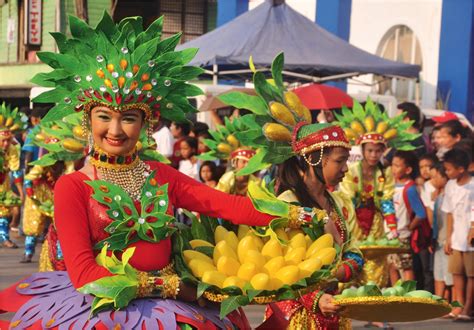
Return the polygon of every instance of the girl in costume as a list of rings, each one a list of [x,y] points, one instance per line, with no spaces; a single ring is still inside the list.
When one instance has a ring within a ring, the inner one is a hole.
[[[273,217],[255,210],[249,198],[228,195],[208,187],[161,163],[142,161],[137,154],[137,143],[141,129],[149,125],[149,121],[160,114],[168,119],[184,119],[185,112],[193,110],[186,98],[201,92],[185,82],[203,71],[197,68],[186,66],[197,50],[189,49],[178,52],[173,51],[179,40],[179,35],[160,41],[162,19],[158,19],[143,32],[141,17],[126,18],[116,26],[106,12],[95,30],[76,17],[70,17],[71,41],[63,34],[54,33],[60,53],[38,53],[39,57],[54,68],[52,72],[36,76],[33,81],[41,85],[55,85],[54,89],[38,96],[35,102],[53,102],[58,103],[42,121],[55,120],[73,111],[84,111],[84,131],[89,130],[90,146],[89,161],[78,171],[61,177],[56,184],[54,194],[55,222],[65,261],[67,272],[48,272],[35,275],[0,293],[0,310],[17,311],[9,327],[77,328],[116,329],[126,328],[171,329],[192,326],[199,329],[234,328],[249,328],[245,317],[236,312],[221,320],[217,311],[211,308],[205,309],[187,301],[194,301],[197,293],[176,275],[172,261],[170,236],[174,231],[172,224],[172,208],[181,207],[211,216],[225,218],[235,223],[245,223],[251,225],[266,225]]]
[[[12,176],[21,201],[23,201],[24,197],[22,182],[23,178],[23,174],[20,168],[20,147],[13,137],[14,133],[26,129],[28,119],[25,115],[18,111],[18,108],[13,109],[4,103],[0,107],[0,152],[2,153],[3,163],[0,172],[0,193],[3,197],[1,198],[5,201],[17,197],[11,190],[10,173]],[[0,242],[3,247],[12,248],[17,248],[17,245],[10,240],[9,231],[9,219],[12,219],[12,224],[19,225],[20,209],[19,205],[6,205],[3,202],[0,211]]]
[[[25,252],[21,262],[30,263],[35,252],[37,237],[43,233],[46,225],[53,220],[53,192],[55,184],[60,176],[74,171],[74,162],[84,158],[85,142],[82,138],[82,129],[80,125],[81,119],[80,114],[73,114],[60,121],[55,122],[39,123],[29,134],[28,139],[32,145],[42,148],[48,152],[39,159],[29,164],[33,166],[25,176],[24,184],[26,195],[23,216],[23,231],[25,235]],[[61,251],[56,237],[53,223],[48,230],[47,236],[42,248],[38,270],[43,271],[62,268],[52,266],[61,261]],[[55,244],[55,257],[48,258],[50,243]]]
[[[310,124],[310,114],[308,109],[302,105],[295,93],[285,91],[282,84],[281,69],[283,65],[283,54],[279,54],[272,64],[273,82],[266,81],[262,72],[255,72],[254,81],[257,97],[229,93],[221,100],[235,107],[248,109],[258,116],[250,115],[242,117],[239,132],[235,133],[237,138],[244,143],[258,150],[257,154],[250,160],[246,168],[241,170],[241,174],[251,173],[266,168],[270,164],[281,164],[278,171],[279,199],[289,203],[303,207],[310,211],[312,215],[319,214],[324,222],[323,231],[332,235],[335,241],[342,249],[333,274],[338,281],[347,282],[356,277],[363,264],[363,259],[359,250],[351,245],[350,234],[345,224],[354,214],[351,201],[339,193],[332,193],[326,189],[326,184],[337,185],[342,179],[347,169],[346,163],[349,156],[350,144],[341,128],[330,124]],[[337,290],[337,281],[331,285],[305,294],[297,299],[282,301],[268,305],[266,319],[261,328],[290,329],[334,329],[345,326],[337,314],[338,308],[333,302],[332,294]],[[288,227],[295,225],[289,222]],[[245,102],[240,103],[243,98]],[[300,220],[306,216],[302,215]]]
[[[224,125],[220,126],[215,131],[208,131],[213,139],[206,139],[202,142],[211,150],[197,157],[202,160],[230,160],[231,165],[231,169],[220,178],[216,188],[221,191],[235,195],[239,195],[246,196],[249,182],[261,183],[261,179],[252,173],[244,175],[237,175],[238,172],[246,166],[251,158],[255,155],[256,151],[252,148],[248,146],[243,146],[233,133],[237,131],[239,126],[243,124],[238,116],[231,122],[226,117]]]
[[[339,187],[340,191],[352,200],[355,208],[356,215],[348,224],[354,240],[358,242],[366,240],[374,242],[385,236],[385,225],[388,229],[391,237],[397,237],[397,227],[393,202],[392,198],[394,193],[394,180],[390,168],[384,169],[381,159],[387,147],[404,150],[414,149],[409,143],[420,134],[407,133],[408,129],[413,123],[409,121],[403,121],[403,115],[390,118],[375,105],[369,98],[364,108],[355,100],[352,111],[344,107],[341,115],[336,115],[338,120],[337,124],[344,128],[346,135],[354,145],[361,145],[363,159],[350,165],[348,171]],[[359,282],[364,283],[371,281],[375,282],[379,287],[383,287],[387,284],[388,276],[386,257],[382,256],[374,259],[366,260]]]

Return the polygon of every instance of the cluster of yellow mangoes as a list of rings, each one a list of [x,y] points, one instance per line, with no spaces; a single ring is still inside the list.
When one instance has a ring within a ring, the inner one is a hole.
[[[299,280],[310,276],[324,266],[332,264],[336,255],[336,250],[333,246],[333,236],[326,233],[314,241],[300,229],[293,229],[287,230],[280,228],[275,231],[278,237],[288,243],[284,245],[276,238],[259,238],[248,226],[240,225],[237,234],[221,226],[217,227],[214,234],[216,245],[203,240],[196,239],[189,241],[193,250],[184,250],[183,255],[186,263],[193,274],[204,282],[222,288],[234,286],[244,288],[249,282],[255,290],[276,290],[285,285],[291,285]],[[194,249],[199,247],[213,247],[213,258]]]

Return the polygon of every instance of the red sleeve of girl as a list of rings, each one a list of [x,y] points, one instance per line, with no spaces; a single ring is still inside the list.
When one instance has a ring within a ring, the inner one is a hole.
[[[112,274],[104,268],[96,263],[92,247],[91,235],[88,216],[88,205],[89,193],[88,188],[84,183],[82,179],[78,177],[79,171],[75,173],[61,177],[56,184],[54,191],[55,223],[67,270],[72,283],[75,288],[79,288],[86,284],[106,276],[111,276]]]
[[[228,220],[235,224],[242,224],[264,226],[268,224],[274,217],[270,215],[257,211],[248,197],[237,196],[224,193],[209,187],[193,179],[188,177],[168,166],[160,163],[156,163],[152,166],[157,168],[157,177],[161,184],[168,182],[170,199],[175,207],[182,208],[209,216]]]

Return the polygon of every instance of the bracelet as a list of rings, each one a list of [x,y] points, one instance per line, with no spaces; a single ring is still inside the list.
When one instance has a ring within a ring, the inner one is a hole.
[[[160,290],[161,288],[161,297],[165,299],[168,298],[176,299],[176,298],[180,291],[180,279],[178,275],[174,274],[172,275],[168,275],[163,277],[162,280],[163,280]]]
[[[144,297],[150,296],[153,291],[155,286],[154,282],[153,277],[149,277],[147,273],[145,272],[137,272],[138,287],[137,292],[137,297],[141,298]]]
[[[319,308],[319,302],[321,298],[325,293],[325,291],[323,290],[321,290],[315,295],[314,300],[312,307],[312,309],[313,313],[317,314],[317,313],[321,312]]]

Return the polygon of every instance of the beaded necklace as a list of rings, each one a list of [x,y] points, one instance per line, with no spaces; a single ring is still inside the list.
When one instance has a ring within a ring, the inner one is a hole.
[[[344,218],[338,206],[332,197],[333,196],[329,196],[329,200],[332,206],[333,211],[330,214],[331,219],[335,225],[339,233],[342,242],[346,241],[348,237],[347,233],[348,233],[347,227],[345,221],[343,220]]]
[[[131,154],[122,156],[111,156],[96,146],[90,151],[90,162],[94,169],[94,176],[97,177],[97,170],[103,179],[108,182],[121,187],[134,200],[139,200],[141,194],[141,190],[150,172],[150,167],[138,158],[137,150],[133,151]]]

